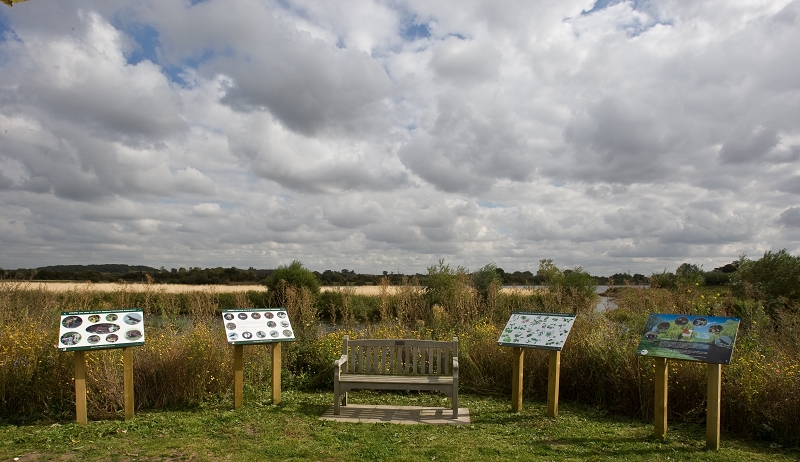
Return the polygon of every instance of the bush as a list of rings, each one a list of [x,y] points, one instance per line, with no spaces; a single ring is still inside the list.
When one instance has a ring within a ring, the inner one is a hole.
[[[782,310],[797,312],[800,299],[800,257],[791,255],[784,249],[776,253],[767,250],[761,259],[754,261],[742,256],[737,270],[732,277],[732,292],[736,297],[753,300],[760,300],[764,302],[766,310],[774,320]]]
[[[319,282],[313,272],[305,268],[301,262],[296,260],[288,265],[281,265],[267,278],[266,285],[271,295],[273,306],[282,306],[285,304],[287,287],[302,288],[308,289],[315,298],[320,294],[320,287]]]

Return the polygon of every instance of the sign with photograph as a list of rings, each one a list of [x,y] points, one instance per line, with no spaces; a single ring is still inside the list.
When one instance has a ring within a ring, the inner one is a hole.
[[[738,330],[740,319],[736,318],[671,314],[651,314],[649,318],[637,349],[637,353],[641,355],[720,364],[729,364]]]
[[[498,340],[498,345],[504,346],[556,350],[562,349],[576,317],[570,314],[545,313],[515,312],[510,317]]]
[[[229,344],[250,344],[294,341],[295,337],[286,310],[282,308],[270,309],[262,308],[258,309],[243,309],[223,310],[222,315],[227,337]]]
[[[57,348],[64,351],[119,348],[144,345],[145,341],[144,318],[142,309],[120,309],[122,310],[67,312],[62,312],[60,320],[59,338]]]

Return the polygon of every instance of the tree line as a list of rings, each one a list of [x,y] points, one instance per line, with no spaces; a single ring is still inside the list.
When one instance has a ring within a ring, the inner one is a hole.
[[[11,270],[0,269],[0,279],[37,281],[146,282],[169,284],[264,284],[277,269],[258,269],[251,267],[247,269],[217,267],[213,268],[185,267],[167,269],[138,265],[116,264],[97,264],[93,265],[61,265]],[[664,271],[646,276],[642,274],[616,273],[610,276],[592,276],[580,267],[562,270],[568,279],[571,273],[592,278],[595,285],[651,285],[664,288],[673,288],[679,285],[702,285],[715,286],[736,283],[735,277],[741,265],[750,272],[754,263],[758,269],[765,265],[780,268],[779,272],[791,274],[793,270],[791,260],[799,258],[791,256],[785,249],[778,252],[769,251],[755,263],[743,255],[739,259],[710,271],[704,271],[702,266],[684,262],[673,272]],[[320,286],[352,286],[379,285],[385,278],[391,285],[401,285],[405,279],[415,278],[424,286],[431,273],[407,274],[385,271],[380,274],[362,274],[349,269],[333,270],[328,269],[322,272],[311,271]],[[490,265],[500,284],[506,286],[537,286],[547,284],[547,264],[534,272],[528,270],[509,272],[491,263],[473,273],[479,274]],[[458,267],[459,271],[470,273],[466,268]],[[761,264],[762,259],[769,263]]]

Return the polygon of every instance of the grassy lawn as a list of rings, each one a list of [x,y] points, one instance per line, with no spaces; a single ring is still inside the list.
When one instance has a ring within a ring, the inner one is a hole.
[[[317,418],[332,403],[331,393],[314,394],[285,391],[281,405],[273,406],[266,400],[246,396],[243,408],[235,412],[228,403],[178,411],[142,411],[128,423],[121,419],[90,421],[88,425],[80,426],[70,422],[49,422],[26,426],[0,425],[0,460],[38,461],[42,460],[75,461],[227,460],[232,461],[272,460],[364,461],[381,460],[405,461],[518,460],[617,460],[770,461],[798,461],[800,450],[771,448],[766,444],[739,440],[723,433],[722,448],[719,452],[705,451],[704,427],[693,425],[671,425],[666,443],[652,439],[653,423],[611,416],[595,408],[562,402],[558,419],[547,419],[545,403],[526,402],[521,413],[511,414],[509,399],[461,395],[459,404],[470,409],[472,424],[468,426],[443,426],[345,423],[321,421]],[[439,406],[448,407],[448,400],[438,395],[358,392],[351,394],[351,403]]]

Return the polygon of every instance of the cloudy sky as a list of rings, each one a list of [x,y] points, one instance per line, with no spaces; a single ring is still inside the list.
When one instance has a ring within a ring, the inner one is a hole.
[[[800,1],[431,0],[206,0],[32,0],[10,8],[0,4],[0,267],[11,268],[64,264],[121,263],[161,266],[272,268],[296,259],[315,270],[348,268],[360,272],[422,272],[440,259],[474,270],[492,261],[507,271],[537,270],[539,259],[550,258],[561,267],[582,266],[595,275],[672,271],[685,261],[711,269],[746,255],[757,259],[765,250],[800,250]]]

